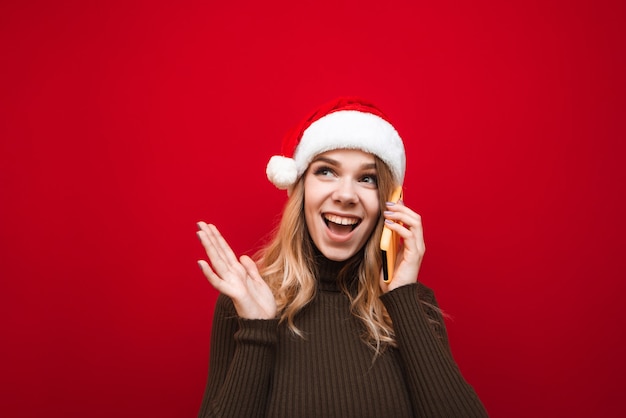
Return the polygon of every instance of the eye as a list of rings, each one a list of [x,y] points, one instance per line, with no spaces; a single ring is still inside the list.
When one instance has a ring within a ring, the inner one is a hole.
[[[378,179],[376,175],[372,174],[367,174],[369,175],[365,175],[361,178],[361,182],[367,183],[376,186],[378,183]]]
[[[330,168],[326,166],[320,166],[314,170],[314,174],[318,176],[332,176],[335,174],[333,170]]]

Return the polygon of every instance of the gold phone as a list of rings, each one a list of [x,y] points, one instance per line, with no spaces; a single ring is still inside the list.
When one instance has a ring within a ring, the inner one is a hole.
[[[383,278],[385,283],[389,283],[393,277],[396,259],[399,243],[399,238],[395,232],[385,226],[384,226],[382,234],[380,246],[382,254],[382,258]],[[399,186],[393,191],[389,201],[396,203],[403,197],[403,190],[401,186]]]

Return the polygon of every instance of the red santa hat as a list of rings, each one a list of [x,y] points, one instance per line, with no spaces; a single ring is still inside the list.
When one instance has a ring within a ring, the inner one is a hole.
[[[324,152],[337,149],[357,149],[376,155],[390,168],[397,185],[403,184],[406,167],[406,160],[403,142],[397,131],[379,108],[367,101],[353,97],[342,97],[323,105],[287,133],[283,139],[282,156],[275,155],[271,157],[266,169],[267,178],[279,189],[290,189],[304,172],[315,156]]]

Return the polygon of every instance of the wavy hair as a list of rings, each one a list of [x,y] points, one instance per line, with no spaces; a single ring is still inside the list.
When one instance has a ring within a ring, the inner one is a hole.
[[[297,314],[315,297],[317,289],[316,269],[314,251],[304,217],[304,182],[305,172],[293,187],[285,206],[281,220],[274,232],[271,241],[257,253],[261,276],[267,281],[275,296],[281,323],[286,323],[288,328],[295,334],[304,337],[303,333],[296,326],[294,320]],[[382,261],[379,243],[381,237],[384,218],[380,217],[362,251],[364,257],[355,257],[352,265],[345,266],[340,273],[338,281],[343,291],[350,299],[352,312],[362,323],[364,327],[363,339],[378,355],[387,344],[395,346],[394,332],[390,317],[379,298],[382,292],[379,284]],[[378,180],[378,195],[381,215],[385,208],[385,203],[394,185],[393,177],[389,169],[379,158],[375,157]],[[351,292],[346,288],[347,275],[356,270],[358,286],[355,292]]]

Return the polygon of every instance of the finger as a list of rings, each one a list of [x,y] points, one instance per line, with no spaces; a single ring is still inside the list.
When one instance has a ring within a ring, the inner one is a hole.
[[[210,231],[204,229],[197,231],[197,235],[201,242],[210,261],[214,268],[218,268],[218,271],[227,268],[225,263],[224,256],[221,251],[216,245],[215,240]]]
[[[203,222],[199,222],[198,227],[200,231],[200,235],[201,239],[207,250],[211,247],[214,247],[215,254],[224,259],[228,257],[224,254],[220,245],[218,239],[215,234],[215,228],[212,228],[207,224]]]
[[[236,256],[232,249],[221,234],[215,225],[209,223],[208,228],[211,234],[211,239],[214,243],[216,247],[220,252],[225,261],[232,265],[238,265],[239,263]]]
[[[401,204],[388,204],[386,209],[384,213],[385,218],[411,224],[413,220],[414,221],[418,221],[421,216],[411,209]]]
[[[402,222],[398,220],[394,220],[389,218],[385,214],[385,220],[384,222],[386,227],[391,230],[398,234],[403,240],[410,239],[411,237],[411,233],[407,226]]]
[[[424,254],[425,250],[425,245],[423,227],[421,216],[418,215],[418,222],[419,222],[417,226],[413,232],[415,236],[416,242],[418,247],[418,251],[422,254]]]
[[[385,222],[385,226],[394,231],[403,238],[403,243],[409,251],[415,250],[418,253],[424,253],[425,249],[422,224],[420,215],[415,214],[415,215],[401,224],[400,221],[395,221],[391,219],[386,219]]]
[[[208,233],[203,229],[199,229],[201,230],[196,231],[196,234],[207,254],[208,255],[214,245],[212,243]]]
[[[205,244],[205,249],[213,267],[216,273],[224,279],[228,279],[228,272],[232,272],[239,276],[245,275],[245,271],[238,261],[230,247],[214,225],[210,224],[198,224],[201,229],[199,235]]]
[[[197,222],[198,230],[196,233],[207,253],[211,247],[216,246],[213,238],[212,233],[209,229],[207,224],[203,222]]]
[[[240,256],[240,261],[247,273],[253,280],[258,281],[265,282],[259,273],[258,268],[255,262],[247,255]]]
[[[386,220],[390,220],[404,225],[407,229],[416,228],[421,228],[421,216],[412,210],[402,205],[390,205],[386,211],[385,210],[383,214]]]
[[[198,264],[202,272],[210,283],[219,291],[222,292],[224,283],[222,279],[214,272],[206,261],[202,260],[198,260]]]

